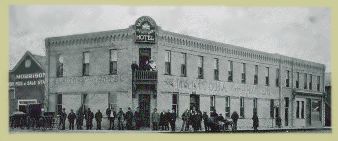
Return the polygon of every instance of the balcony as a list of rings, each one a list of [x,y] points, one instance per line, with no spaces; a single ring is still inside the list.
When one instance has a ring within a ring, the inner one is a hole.
[[[156,84],[157,82],[157,71],[153,71],[141,70],[135,70],[134,73],[133,77],[134,77],[133,79],[136,84]]]

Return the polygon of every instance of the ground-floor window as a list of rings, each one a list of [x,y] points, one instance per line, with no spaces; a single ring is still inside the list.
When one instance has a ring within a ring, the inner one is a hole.
[[[88,104],[88,94],[82,94],[81,99],[81,103],[82,111],[86,111],[87,109],[88,107],[89,109]]]
[[[225,101],[225,115],[226,117],[230,117],[230,96],[226,96]]]
[[[301,118],[304,119],[304,105],[305,105],[303,100],[302,102],[301,100]]]
[[[270,102],[270,118],[274,118],[274,99],[271,99]]]
[[[257,98],[254,98],[253,101],[253,113],[256,113],[257,115]]]
[[[245,117],[244,112],[244,97],[240,97],[240,117],[243,118]]]
[[[304,108],[305,104],[304,101],[296,101],[297,106],[296,109],[296,118],[300,118],[304,119],[304,111],[305,113],[304,109],[305,107]]]
[[[172,110],[176,112],[177,114],[178,112],[178,94],[172,94]]]
[[[211,110],[216,109],[215,106],[216,100],[215,99],[215,95],[211,95],[213,96],[210,96],[210,111],[213,111]]]
[[[57,103],[56,110],[59,115],[62,111],[62,94],[57,94]]]
[[[285,118],[285,126],[288,126],[289,122],[289,116],[288,118],[289,114],[289,97],[285,97],[284,99],[285,103],[285,116],[284,114]]]

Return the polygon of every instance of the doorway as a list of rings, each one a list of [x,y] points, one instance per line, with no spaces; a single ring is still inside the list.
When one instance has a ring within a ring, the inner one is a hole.
[[[200,96],[195,94],[191,94],[190,97],[190,110],[191,110],[194,108],[192,107],[196,107],[196,110],[200,110]]]
[[[151,58],[151,48],[139,48],[139,66],[141,69],[146,68],[144,67],[148,64],[147,63]]]
[[[311,119],[312,121],[311,110],[311,100],[312,99],[308,98],[306,100],[306,122],[308,126],[311,126],[312,124]]]
[[[149,94],[140,94],[139,97],[139,107],[141,119],[143,121],[143,125],[140,125],[146,127],[150,127],[150,102],[151,98]]]

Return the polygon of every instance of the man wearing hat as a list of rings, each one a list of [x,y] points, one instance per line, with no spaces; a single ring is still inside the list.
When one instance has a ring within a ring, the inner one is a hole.
[[[62,127],[61,130],[65,130],[65,123],[67,116],[66,111],[65,113],[65,108],[63,108],[61,113],[60,116],[60,123]]]

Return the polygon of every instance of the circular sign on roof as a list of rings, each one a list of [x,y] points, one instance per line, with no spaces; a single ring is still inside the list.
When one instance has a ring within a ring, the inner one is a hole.
[[[135,42],[140,43],[155,43],[156,24],[156,23],[151,17],[147,16],[143,16],[139,18],[138,18],[135,23],[135,33],[136,37]]]
[[[25,67],[28,68],[31,66],[31,61],[32,60],[28,59],[26,60],[25,61]]]

